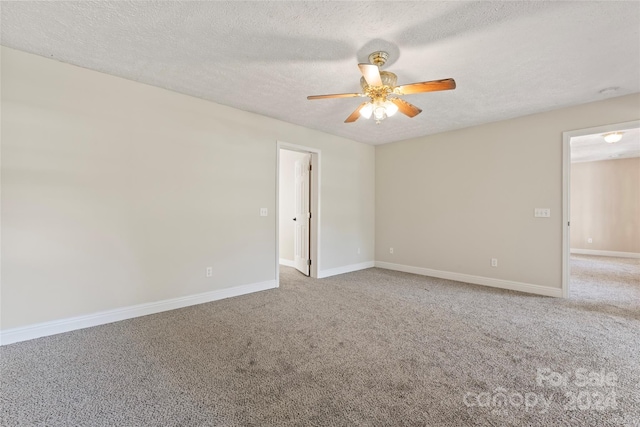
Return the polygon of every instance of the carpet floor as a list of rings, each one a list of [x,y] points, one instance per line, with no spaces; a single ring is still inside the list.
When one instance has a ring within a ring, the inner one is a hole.
[[[0,347],[0,422],[1,426],[499,426],[640,426],[640,260],[572,256],[572,297],[565,299],[542,297],[373,268],[320,280],[308,279],[291,268],[281,268],[281,288]]]

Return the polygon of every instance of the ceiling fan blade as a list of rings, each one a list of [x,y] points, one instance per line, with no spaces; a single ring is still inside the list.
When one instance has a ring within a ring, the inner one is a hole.
[[[360,111],[364,106],[368,104],[368,102],[363,102],[345,121],[345,123],[349,123],[354,122],[360,117]]]
[[[382,86],[382,83],[378,66],[377,65],[360,63],[362,64],[358,64],[358,65],[363,76],[369,86]]]
[[[448,79],[438,80],[422,82],[399,86],[394,89],[394,92],[400,95],[406,95],[425,92],[429,92],[447,90],[451,90],[456,88],[456,84],[455,79]]]
[[[307,99],[310,100],[320,99],[337,98],[346,98],[364,96],[363,94],[357,93],[345,93],[341,94],[336,94],[320,95],[308,96]]]
[[[387,98],[392,102],[398,107],[399,111],[411,118],[421,113],[422,111],[421,109],[412,104],[407,102],[402,99],[398,98]]]

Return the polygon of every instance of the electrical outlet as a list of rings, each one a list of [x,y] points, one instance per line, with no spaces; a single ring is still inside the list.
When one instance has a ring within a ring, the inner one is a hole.
[[[357,254],[361,254],[361,250],[358,246],[357,250]]]
[[[213,268],[211,267],[207,267],[206,270],[206,277],[212,277],[213,275]]]
[[[592,242],[593,244],[593,240],[590,236],[587,240],[587,243],[591,244]]]
[[[496,258],[492,258],[491,261],[491,266],[493,267],[497,267],[498,265],[498,259]]]
[[[394,253],[394,249],[392,246],[389,250],[390,254],[393,254]]]
[[[260,216],[264,216],[262,217],[268,216],[268,209],[266,208],[260,208]]]

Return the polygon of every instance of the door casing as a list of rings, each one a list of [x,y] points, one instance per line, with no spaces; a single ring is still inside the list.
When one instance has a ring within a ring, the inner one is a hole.
[[[563,177],[562,198],[562,218],[563,222],[562,227],[563,232],[562,239],[562,295],[565,299],[569,296],[570,284],[570,228],[569,224],[570,218],[570,186],[571,164],[571,149],[570,142],[571,138],[581,136],[603,133],[640,127],[640,120],[636,120],[628,122],[612,124],[583,129],[563,132],[563,162],[562,173]]]

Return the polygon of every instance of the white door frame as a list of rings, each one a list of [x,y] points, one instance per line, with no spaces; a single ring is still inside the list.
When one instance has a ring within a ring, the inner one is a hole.
[[[562,295],[565,299],[569,296],[570,278],[570,228],[569,224],[570,218],[570,183],[571,161],[571,153],[570,140],[574,137],[603,133],[640,127],[640,119],[633,121],[606,125],[583,129],[563,132],[563,164],[562,171],[563,179],[562,202],[562,208],[563,212],[562,217],[563,222],[562,251]]]
[[[277,153],[276,176],[276,240],[275,266],[276,276],[276,286],[279,286],[279,189],[280,151],[282,149],[307,153],[311,154],[311,166],[312,164],[310,196],[312,217],[311,215],[310,236],[310,256],[311,262],[310,277],[317,278],[320,270],[320,237],[321,215],[320,207],[321,171],[321,150],[315,148],[284,142],[278,140],[276,146]]]

